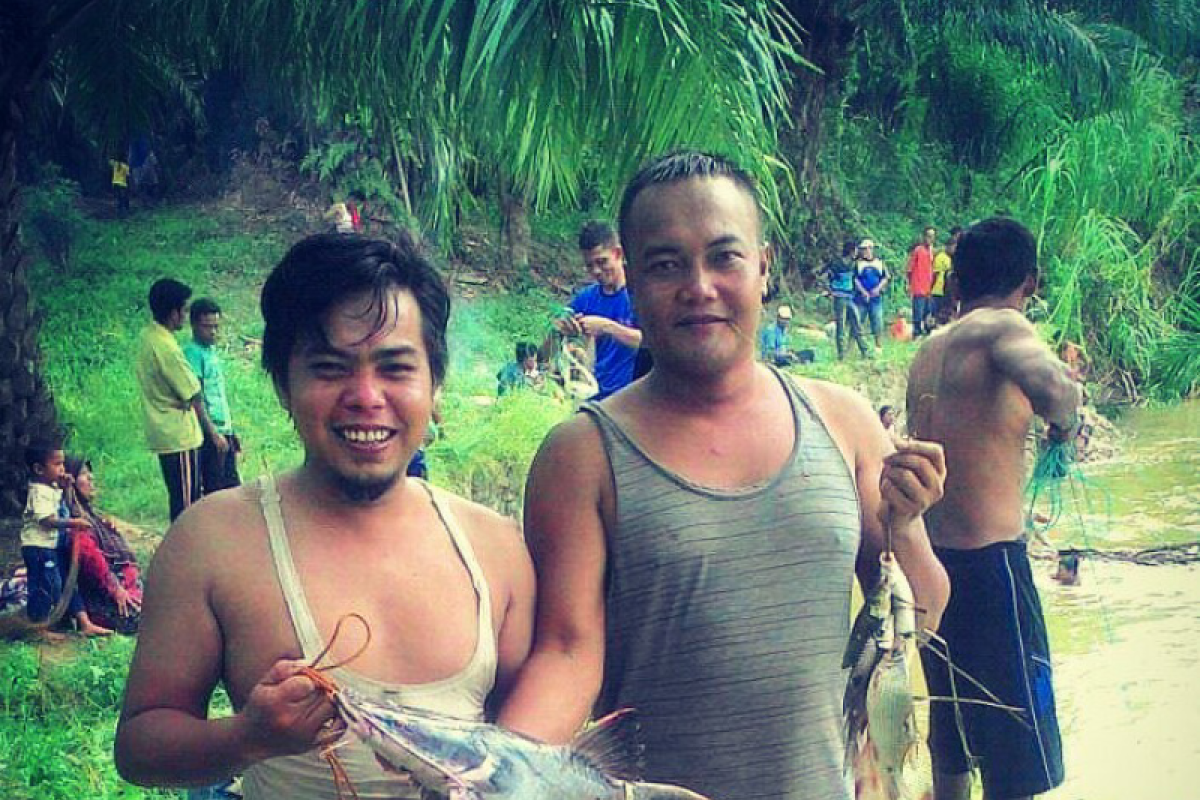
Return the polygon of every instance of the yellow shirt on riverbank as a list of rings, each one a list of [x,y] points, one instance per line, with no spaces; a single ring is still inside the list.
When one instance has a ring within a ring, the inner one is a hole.
[[[938,252],[934,257],[933,266],[934,281],[932,286],[931,293],[934,296],[942,296],[945,291],[945,283],[946,277],[951,270],[952,262],[951,256],[943,250]]]
[[[143,425],[149,450],[159,454],[191,450],[202,446],[203,435],[191,401],[202,391],[199,382],[192,371],[173,333],[157,322],[153,322],[140,333],[135,370],[142,400]]]

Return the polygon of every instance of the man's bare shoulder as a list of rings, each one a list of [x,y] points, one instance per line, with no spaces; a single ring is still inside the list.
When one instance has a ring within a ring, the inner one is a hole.
[[[507,547],[520,542],[521,537],[519,526],[515,520],[505,516],[481,504],[448,491],[442,490],[439,495],[446,502],[454,516],[472,539],[473,543],[477,540],[487,543],[495,542],[499,547]]]
[[[867,398],[853,388],[827,381],[808,378],[795,378],[796,385],[811,399],[823,421],[828,425],[860,425],[863,419],[870,419],[878,422],[875,412]]]
[[[970,312],[945,330],[945,334],[955,345],[974,346],[989,346],[1002,339],[1012,335],[1034,334],[1035,329],[1020,311],[1010,308],[982,308]]]
[[[194,557],[208,554],[228,556],[230,545],[245,541],[249,528],[262,526],[258,485],[255,483],[220,492],[204,498],[186,509],[168,531],[159,549],[170,548],[170,552],[180,552]]]

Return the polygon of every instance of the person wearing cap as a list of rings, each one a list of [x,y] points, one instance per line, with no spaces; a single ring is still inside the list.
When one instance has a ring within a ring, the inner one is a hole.
[[[877,352],[882,351],[883,323],[883,294],[889,282],[889,275],[883,261],[875,257],[873,240],[868,238],[861,241],[859,245],[859,254],[855,264],[855,276],[856,302],[869,322]]]
[[[775,321],[769,324],[763,331],[760,338],[762,357],[764,361],[781,367],[790,365],[795,362],[795,354],[791,352],[788,334],[788,329],[792,316],[792,311],[789,305],[781,305],[777,308]]]

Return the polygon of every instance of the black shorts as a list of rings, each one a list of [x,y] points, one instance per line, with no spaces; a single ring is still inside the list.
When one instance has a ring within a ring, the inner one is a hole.
[[[941,701],[931,703],[930,747],[935,769],[942,774],[962,774],[973,768],[972,757],[978,761],[986,797],[992,800],[1040,794],[1062,783],[1064,776],[1061,742],[1056,716],[1047,633],[1024,542],[1001,542],[973,550],[934,549],[951,579],[951,596],[937,633],[947,641],[954,665],[978,681],[1007,705],[1024,709],[1022,724],[1009,711],[968,703],[957,704],[964,730],[959,729],[954,703]],[[952,690],[946,661],[923,649],[922,661],[930,693],[934,697],[951,697]],[[987,701],[991,699],[957,672],[954,687],[959,697]]]

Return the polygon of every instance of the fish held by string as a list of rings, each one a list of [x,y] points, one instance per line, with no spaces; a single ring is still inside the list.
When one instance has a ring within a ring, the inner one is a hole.
[[[638,781],[642,748],[636,741],[636,720],[631,710],[618,711],[598,721],[569,745],[550,745],[488,723],[453,718],[388,703],[373,702],[337,685],[317,664],[321,656],[302,671],[329,697],[349,733],[367,745],[386,768],[405,774],[426,793],[453,800],[707,800],[701,795],[679,786]],[[323,748],[339,787],[339,797],[356,796],[344,771],[339,769],[335,743]],[[361,617],[350,615],[365,626]]]

